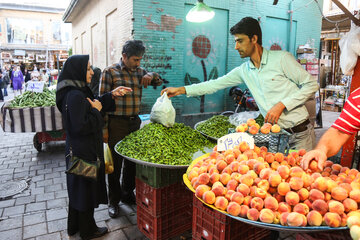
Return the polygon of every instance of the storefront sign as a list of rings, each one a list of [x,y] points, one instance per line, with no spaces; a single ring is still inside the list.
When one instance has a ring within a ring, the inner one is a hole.
[[[218,139],[217,144],[217,151],[227,151],[225,150],[231,149],[235,146],[240,144],[240,143],[244,141],[247,142],[251,150],[252,149],[254,148],[254,138],[248,134],[243,132],[238,132],[240,133],[232,133],[224,136]]]
[[[27,82],[27,86],[26,90],[28,91],[39,92],[39,93],[43,92],[44,84],[46,82],[38,81],[29,81]]]
[[[11,57],[11,53],[9,52],[1,52],[1,58],[4,59],[10,59]]]
[[[17,56],[25,56],[25,50],[19,50],[15,49],[14,51],[14,55]]]
[[[39,62],[46,62],[46,55],[36,55],[36,61]]]
[[[35,58],[34,54],[28,54],[28,60],[33,61]]]

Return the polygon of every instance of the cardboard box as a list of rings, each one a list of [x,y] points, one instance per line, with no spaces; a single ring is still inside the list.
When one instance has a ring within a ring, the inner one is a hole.
[[[323,104],[322,106],[322,110],[329,111],[337,112],[341,112],[342,111],[342,107],[335,105]]]

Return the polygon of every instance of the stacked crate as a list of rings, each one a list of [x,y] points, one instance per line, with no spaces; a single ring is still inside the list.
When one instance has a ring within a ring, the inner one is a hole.
[[[137,164],[136,169],[136,193],[137,215],[137,222],[139,230],[150,239],[168,239],[191,229],[192,217],[192,199],[193,193],[187,189],[185,185],[182,182],[182,175],[185,173],[186,169],[173,169],[159,168]]]
[[[204,204],[198,199],[194,195],[193,200],[193,215],[192,232],[193,240],[247,240],[249,239],[254,240],[271,239],[270,234],[271,234],[270,230],[263,228],[253,226],[239,221],[209,207]]]

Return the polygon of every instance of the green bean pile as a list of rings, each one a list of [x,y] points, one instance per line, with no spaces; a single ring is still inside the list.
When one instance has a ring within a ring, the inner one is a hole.
[[[196,152],[200,150],[204,152],[204,147],[206,146],[210,148],[214,147],[215,143],[213,143],[196,131],[181,123],[175,123],[173,127],[169,128],[165,127],[161,124],[155,123],[151,123],[146,125],[141,129],[132,133],[124,138],[122,141],[115,146],[118,152],[125,156],[136,159],[159,164],[174,165],[189,165],[192,161],[192,155]]]
[[[43,92],[41,93],[29,91],[27,91],[20,95],[15,97],[11,102],[9,107],[12,108],[19,108],[34,107],[55,106],[56,102],[55,91],[44,88]]]
[[[215,138],[219,138],[227,134],[229,134],[228,133],[229,128],[233,128],[237,127],[235,126],[229,122],[229,118],[226,116],[220,115],[216,115],[203,122],[199,124],[198,124],[196,129],[201,132],[211,137]]]

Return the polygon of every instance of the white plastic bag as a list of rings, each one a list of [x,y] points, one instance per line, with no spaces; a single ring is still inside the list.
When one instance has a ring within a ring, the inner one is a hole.
[[[241,124],[242,123],[246,123],[247,120],[251,118],[256,119],[260,114],[260,112],[258,111],[247,111],[243,112],[235,113],[233,115],[229,116],[229,122],[234,125],[237,126]]]
[[[345,75],[353,75],[353,71],[357,62],[358,57],[360,54],[360,29],[358,26],[352,25],[350,31],[340,39],[339,44],[341,50],[340,57],[340,64],[342,71]]]
[[[150,120],[153,122],[156,122],[161,124],[167,127],[171,127],[174,126],[176,113],[171,101],[165,92],[163,95],[158,98],[152,108],[150,116]]]

